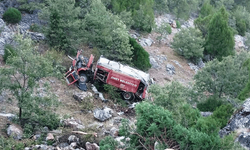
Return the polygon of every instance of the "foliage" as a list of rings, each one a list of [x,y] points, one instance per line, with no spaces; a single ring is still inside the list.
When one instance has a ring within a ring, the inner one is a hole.
[[[216,109],[211,116],[213,118],[214,118],[219,125],[220,128],[225,127],[233,112],[233,108],[232,105],[228,104],[224,105],[219,106],[221,107],[216,108]]]
[[[4,12],[3,16],[3,20],[8,23],[13,24],[19,23],[21,20],[21,12],[15,8],[9,7],[11,8],[9,8]]]
[[[183,104],[179,109],[179,113],[178,117],[175,117],[176,115],[173,117],[175,118],[176,122],[180,123],[182,126],[188,128],[193,126],[198,122],[196,121],[200,118],[201,114],[200,116],[200,111],[197,109],[192,108],[192,106],[188,104]]]
[[[197,104],[197,108],[201,111],[207,112],[205,111],[211,111],[213,112],[216,108],[220,107],[223,103],[222,99],[219,98],[215,96],[211,96],[209,97],[204,101],[202,101]]]
[[[193,62],[197,62],[198,59],[203,57],[203,48],[204,40],[200,31],[193,28],[189,28],[187,29],[183,29],[178,33],[175,36],[172,43],[171,43],[174,50],[176,52],[180,55],[185,57],[187,59],[192,61]]]
[[[171,111],[173,111],[178,110],[178,109],[185,101],[185,95],[186,95],[185,91],[187,91],[185,87],[184,87],[178,82],[174,81],[169,84],[167,84],[163,87],[161,87],[157,85],[151,85],[148,92],[151,93],[154,99],[154,101],[153,103],[159,106],[161,106]]]
[[[200,17],[196,19],[195,19],[194,23],[195,27],[199,29],[202,33],[204,39],[206,37],[208,33],[208,29],[211,18],[212,20],[213,15],[209,15],[205,17],[204,18]]]
[[[199,17],[203,18],[208,16],[212,14],[213,14],[214,10],[213,6],[208,2],[210,1],[205,1],[202,6],[199,14]]]
[[[136,104],[137,122],[137,126],[136,131],[132,138],[132,142],[134,142],[135,147],[140,145],[147,148],[153,146],[156,141],[165,145],[169,148],[175,148],[179,147],[181,149],[220,149],[221,145],[221,141],[219,136],[214,134],[213,135],[209,135],[193,128],[186,128],[180,125],[181,124],[176,124],[172,117],[171,113],[167,110],[166,110],[161,107],[147,103],[148,102],[144,102],[137,105]],[[205,129],[207,126],[203,127],[201,123],[201,127]],[[213,128],[208,128],[211,129]]]
[[[213,117],[209,116],[210,117],[200,117],[194,127],[194,128],[203,133],[205,133],[209,135],[211,135],[218,136],[219,128],[220,130],[220,125]]]
[[[250,79],[249,81],[250,77],[250,73],[249,75],[249,78],[247,83],[238,96],[238,97],[240,100],[244,100],[250,96]],[[250,72],[250,59],[248,58],[244,63],[244,67],[248,69],[248,72]],[[248,37],[249,39],[249,34]]]
[[[30,27],[30,29],[29,30],[33,32],[40,32],[41,31],[41,27],[39,25],[35,24],[31,24]]]
[[[122,119],[122,123],[121,121],[122,124],[119,129],[119,135],[122,136],[129,137],[130,133],[129,130],[130,132],[131,128],[129,125],[129,120],[125,119]]]
[[[16,56],[16,51],[13,46],[12,46],[8,44],[7,43],[4,47],[4,52],[3,59],[6,63],[9,57],[13,57]]]
[[[153,7],[156,12],[160,15],[164,14],[165,13],[169,12],[168,5],[168,0],[154,0],[154,7]]]
[[[118,145],[118,142],[116,140],[115,141],[113,137],[109,136],[106,137],[100,141],[99,146],[100,144],[100,150],[115,150]]]
[[[28,13],[32,13],[36,10],[40,9],[43,5],[44,0],[36,0],[32,1],[24,0],[17,0],[18,4],[19,2],[19,6],[18,8],[20,11],[24,11]]]
[[[1,76],[0,77],[0,82],[1,86],[0,88],[0,92],[4,90],[9,90],[12,94],[13,98],[18,101],[19,114],[19,118],[21,125],[29,123],[29,119],[31,120],[33,119],[43,126],[46,125],[50,126],[48,118],[50,118],[46,112],[50,112],[50,108],[57,105],[55,96],[50,94],[48,90],[46,91],[47,84],[46,83],[43,85],[47,96],[39,96],[40,91],[35,90],[39,85],[38,81],[42,78],[52,76],[54,68],[52,66],[52,62],[44,57],[37,53],[33,46],[32,40],[27,38],[23,38],[22,36],[18,35],[16,38],[17,45],[16,49],[17,55],[13,57],[9,57],[6,64],[10,67],[0,69]],[[52,122],[57,121],[56,118],[52,118]],[[51,125],[51,128],[55,128],[55,126]],[[51,117],[56,117],[52,116]]]
[[[112,60],[124,62],[129,64],[131,62],[131,58],[132,52],[129,43],[129,35],[126,29],[126,25],[122,22],[118,16],[114,15],[106,10],[105,6],[102,4],[100,0],[93,0],[91,6],[91,10],[85,17],[86,31],[87,31],[85,35],[88,37],[88,41],[98,48],[101,54],[108,58]]]
[[[177,17],[178,18],[184,19],[187,20],[190,16],[191,13],[196,11],[196,10],[198,7],[198,1],[196,0],[168,0],[168,8],[172,14],[173,12]]]
[[[104,91],[108,93],[110,99],[111,98],[114,102],[118,102],[121,106],[126,106],[126,104],[124,100],[122,99],[120,94],[117,90],[117,88],[113,86],[108,84],[104,84],[103,87],[104,87]]]
[[[146,71],[150,68],[151,68],[150,60],[149,59],[149,55],[147,51],[145,51],[143,47],[139,44],[138,44],[136,40],[130,37],[129,38],[129,43],[131,46],[131,47],[133,54],[132,58],[132,62],[134,65],[136,67],[141,70]]]
[[[17,142],[12,138],[5,139],[4,137],[0,135],[0,149],[5,150],[10,150],[14,149],[17,150],[23,150],[25,148],[25,144],[21,142]]]
[[[138,1],[130,0],[125,1],[123,0],[111,0],[112,10],[114,12],[118,14],[126,10],[132,13],[132,16],[134,23],[132,27],[132,28],[137,29],[142,31],[151,32],[152,28],[154,24],[154,16],[153,7],[154,1],[152,0],[136,0]]]
[[[194,78],[198,93],[208,92],[211,94],[219,96],[219,98],[223,97],[227,97],[236,98],[239,94],[241,90],[245,87],[246,83],[248,80],[248,74],[247,68],[243,67],[243,63],[249,58],[249,54],[245,52],[243,52],[238,55],[234,56],[230,56],[226,57],[220,62],[216,59],[207,63],[205,67],[196,74]]]
[[[236,10],[234,11],[232,15],[235,17],[236,21],[236,28],[240,35],[244,36],[245,34],[246,29],[249,29],[250,27],[250,11],[249,13],[246,9],[246,7],[241,6],[237,6]]]
[[[77,48],[81,42],[83,42],[84,37],[83,30],[84,32],[84,27],[82,22],[78,17],[80,13],[80,7],[75,7],[75,1],[69,0],[47,0],[46,3],[46,7],[44,7],[39,15],[42,20],[48,21],[49,26],[45,26],[45,32],[47,40],[50,46],[56,48],[54,49],[63,50],[67,53],[73,53],[73,50],[77,49]]]
[[[171,26],[167,23],[163,23],[159,26],[158,26],[154,29],[156,33],[161,34],[156,38],[158,41],[160,45],[161,41],[161,40],[169,34],[171,34],[172,30]]]
[[[219,12],[216,13],[211,20],[209,24],[208,33],[208,35],[206,39],[205,49],[205,53],[208,54],[209,54],[218,59],[221,61],[223,57],[234,54],[234,39],[232,31],[228,24],[228,16],[226,11],[224,7],[222,7]]]
[[[176,25],[179,30],[181,27],[180,21],[176,20]]]

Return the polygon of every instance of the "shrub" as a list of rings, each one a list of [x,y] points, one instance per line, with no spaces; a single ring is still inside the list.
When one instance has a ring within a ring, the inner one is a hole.
[[[218,107],[220,107],[223,103],[223,101],[219,98],[215,96],[211,96],[203,102],[201,102],[197,104],[197,108],[201,111],[213,111]]]
[[[9,8],[4,12],[3,16],[3,20],[7,22],[8,23],[15,24],[20,22],[21,20],[21,12],[18,10],[14,8],[11,7]]]
[[[135,66],[136,67],[141,70],[146,71],[150,68],[151,68],[150,60],[149,59],[149,55],[147,51],[145,51],[143,47],[139,45],[135,39],[129,37],[129,43],[133,49],[132,51],[133,53],[132,62]]]
[[[180,22],[177,20],[176,23],[177,28],[181,28]]]
[[[246,24],[244,20],[240,20],[236,22],[237,29],[238,33],[242,36],[245,36],[246,28]]]
[[[100,150],[115,150],[117,148],[118,144],[118,142],[114,140],[114,138],[110,136],[109,136],[105,137],[105,138],[101,140],[99,144],[100,144]]]
[[[40,32],[40,29],[39,25],[35,24],[31,24],[31,25],[29,30],[33,32]]]
[[[10,57],[16,56],[17,55],[15,50],[11,45],[7,44],[6,44],[4,48],[4,52],[3,59],[6,63],[8,61],[6,60]]]
[[[224,125],[225,127],[227,123],[231,116],[233,112],[233,108],[232,105],[228,104],[226,105],[221,105],[220,107],[216,108],[216,109],[213,113],[211,117],[215,119],[219,125],[220,128],[224,127]]]
[[[195,126],[193,127],[197,130],[201,132],[205,133],[209,135],[217,135],[220,128],[219,129],[219,124],[215,119],[210,116],[208,117],[203,117],[199,118]]]

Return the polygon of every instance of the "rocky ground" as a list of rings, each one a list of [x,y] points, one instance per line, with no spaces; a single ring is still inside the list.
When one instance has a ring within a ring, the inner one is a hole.
[[[109,134],[118,140],[123,137],[118,137],[118,130],[122,117],[130,120],[130,126],[133,127],[136,121],[134,110],[128,107],[123,107],[112,101],[109,101],[105,103],[99,98],[95,98],[95,95],[90,86],[88,92],[83,92],[74,86],[67,86],[64,79],[59,80],[54,78],[49,79],[44,79],[40,81],[42,83],[47,81],[47,82],[51,83],[51,92],[55,93],[60,103],[59,107],[55,108],[55,112],[60,115],[62,124],[61,127],[54,131],[49,131],[44,127],[47,133],[47,141],[52,140],[56,141],[54,145],[50,146],[44,145],[46,144],[27,147],[27,150],[39,148],[44,149],[64,149],[98,149],[98,145],[90,143],[98,143],[103,138]],[[183,58],[174,53],[170,46],[174,35],[180,30],[176,28],[172,28],[172,34],[171,34],[164,38],[160,45],[156,40],[157,34],[154,32],[148,35],[142,35],[134,31],[131,31],[131,36],[136,38],[138,41],[150,55],[150,60],[152,67],[148,72],[158,85],[163,86],[169,82],[176,80],[186,85],[190,83],[197,70],[205,66],[202,62],[198,65],[192,64]],[[39,20],[36,19],[36,15],[23,14],[23,18],[21,22],[18,26],[8,26],[0,19],[0,26],[3,27],[0,38],[0,55],[3,54],[3,45],[12,42],[13,33],[14,34],[18,32],[17,27],[19,28],[22,34],[28,34],[32,36],[34,40],[43,40],[44,38],[43,34],[30,32],[29,28],[31,24],[35,23],[39,24]],[[0,97],[0,135],[7,137],[7,133],[6,130],[7,124],[12,124],[11,121],[12,115],[17,113],[18,109],[15,101],[9,101],[7,97],[8,93],[3,93]],[[159,25],[163,22],[171,23],[174,19],[174,17],[170,15],[156,17],[156,24]],[[184,22],[182,28],[193,26],[193,19],[191,19],[186,22]],[[91,49],[84,49],[85,54],[87,55],[91,54]],[[236,37],[239,41],[237,45],[241,46],[243,39]],[[1,56],[0,57],[0,66],[5,66]],[[0,16],[2,11],[3,7],[1,2],[0,7]],[[32,137],[32,140],[39,136],[39,133]],[[42,94],[46,94],[42,89],[40,88]],[[12,127],[17,130],[20,127]],[[103,96],[107,99],[107,94]],[[6,116],[6,114],[10,114],[10,116]]]

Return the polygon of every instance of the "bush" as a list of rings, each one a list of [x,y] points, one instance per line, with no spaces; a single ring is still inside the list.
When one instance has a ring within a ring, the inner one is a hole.
[[[246,24],[244,20],[240,20],[236,22],[237,30],[239,34],[239,35],[244,36],[245,36],[246,28]]]
[[[6,60],[10,57],[16,56],[17,55],[15,50],[11,45],[7,44],[6,44],[4,48],[4,52],[3,59],[6,63],[8,61]]]
[[[197,108],[201,111],[211,111],[213,112],[216,108],[221,106],[223,103],[223,101],[219,98],[215,96],[211,96],[203,102],[201,102],[197,104]]]
[[[4,12],[3,16],[3,20],[7,22],[8,23],[15,24],[20,22],[21,20],[21,12],[18,10],[14,8],[11,7],[9,8]]]
[[[105,138],[101,140],[99,144],[100,144],[100,150],[115,150],[117,148],[118,144],[118,142],[114,140],[114,138],[110,136],[109,136],[105,137]]]
[[[233,112],[233,108],[232,105],[228,104],[226,105],[221,105],[220,107],[216,108],[216,109],[213,113],[211,117],[214,118],[219,125],[220,129],[221,128],[227,125],[227,123],[231,116]]]
[[[140,45],[139,45],[135,39],[129,37],[129,43],[131,46],[133,50],[132,51],[133,53],[132,62],[134,65],[136,67],[141,70],[146,71],[150,68],[151,68],[150,59],[149,61],[149,56],[148,52],[144,50],[144,48]]]
[[[181,28],[180,22],[177,20],[176,22],[177,28]]]

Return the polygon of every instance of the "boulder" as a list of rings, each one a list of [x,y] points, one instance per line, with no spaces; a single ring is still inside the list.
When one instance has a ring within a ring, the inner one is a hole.
[[[166,71],[171,75],[175,74],[175,67],[173,65],[169,64],[167,64],[166,67]]]
[[[115,128],[117,127],[112,127],[110,130],[110,135],[115,138],[116,137],[117,137],[119,133],[119,129]]]
[[[100,109],[98,108],[94,110],[94,117],[100,121],[102,121],[102,122],[112,117],[113,111],[113,110],[107,107],[103,108],[105,109]]]
[[[75,99],[80,102],[86,100],[88,100],[93,97],[93,94],[90,92],[82,92],[80,93],[74,93],[73,95],[74,99]]]
[[[86,150],[100,150],[100,147],[95,143],[91,144],[90,142],[86,142],[85,147],[86,145]]]
[[[236,140],[237,141],[239,141],[243,147],[244,146],[248,148],[246,149],[250,149],[250,143],[249,145],[250,137],[249,135],[250,131],[249,132],[250,124],[250,98],[247,98],[242,106],[242,109],[241,109],[235,114],[233,116],[229,121],[227,125],[219,131],[220,136],[222,137],[231,133],[232,132],[236,131],[239,135]],[[248,130],[243,130],[243,129],[247,129]]]
[[[21,140],[23,135],[23,130],[19,125],[15,124],[11,124],[7,129],[7,133],[9,137],[12,137],[17,140]]]
[[[210,112],[200,112],[201,116],[206,117],[210,116],[214,113]]]
[[[70,127],[76,129],[80,129],[80,130],[85,128],[85,127],[81,122],[80,120],[77,120],[72,117],[73,118],[64,119],[66,120],[61,121],[64,126],[66,127]]]
[[[152,67],[153,68],[158,69],[160,67],[156,60],[155,61],[155,57],[154,59],[151,55],[149,58],[150,59],[150,63]]]
[[[79,138],[74,135],[70,135],[68,138],[68,142],[69,144],[74,142],[78,143],[79,142]]]
[[[203,62],[201,58],[200,57],[197,64],[199,68],[201,68],[205,67],[205,63]]]
[[[199,69],[200,68],[196,65],[192,63],[188,63],[188,64],[192,70],[194,70],[196,73]]]
[[[139,42],[141,46],[151,46],[153,42],[154,41],[150,38],[146,39],[147,38],[141,38],[143,39],[139,39]]]
[[[46,139],[46,141],[51,141],[49,140],[53,141],[55,139],[52,133],[48,133]]]

